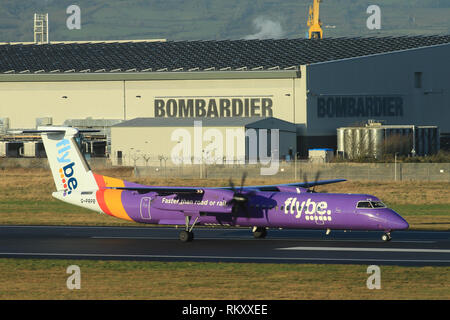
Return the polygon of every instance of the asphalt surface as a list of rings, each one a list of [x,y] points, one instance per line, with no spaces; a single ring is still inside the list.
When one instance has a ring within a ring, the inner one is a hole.
[[[324,231],[308,230],[269,230],[266,239],[254,239],[250,229],[194,228],[195,238],[193,242],[183,243],[177,239],[180,229],[165,227],[83,227],[61,226],[0,226],[0,258],[31,258],[121,260],[176,261],[239,262],[272,263],[358,264],[417,266],[450,266],[450,232],[440,231],[405,231],[393,232],[391,242],[383,242],[381,238],[382,232],[355,232],[333,231],[327,236]]]

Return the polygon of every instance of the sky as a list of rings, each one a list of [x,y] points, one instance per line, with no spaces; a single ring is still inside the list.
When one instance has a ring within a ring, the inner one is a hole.
[[[138,39],[196,40],[303,38],[307,35],[307,27],[308,8],[314,0],[125,0],[0,0],[0,41],[33,41],[33,16],[34,12],[49,13],[50,41],[75,40],[115,40]],[[450,34],[450,0],[378,0],[374,1],[360,0],[322,0],[320,15],[325,37],[370,36],[425,34]]]

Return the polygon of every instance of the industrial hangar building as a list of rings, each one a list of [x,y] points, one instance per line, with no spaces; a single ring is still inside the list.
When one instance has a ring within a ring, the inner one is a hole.
[[[275,157],[275,153],[284,157],[293,157],[296,144],[296,126],[292,123],[271,117],[244,117],[234,118],[232,122],[225,118],[217,117],[213,118],[137,118],[112,126],[111,130],[112,154],[117,156],[112,158],[112,165],[129,164],[146,165],[145,161],[150,160],[151,155],[156,155],[160,161],[165,162],[169,159],[177,164],[198,164],[202,163],[213,164],[243,164],[263,158],[270,158]],[[273,129],[278,130],[278,136],[272,140]],[[130,143],[130,137],[133,137],[133,143]]]
[[[49,118],[54,126],[74,119],[103,119],[128,121],[137,118],[147,118],[149,127],[157,127],[158,120],[183,119],[182,126],[192,127],[194,119],[220,118],[220,126],[232,127],[243,118],[271,118],[293,124],[296,132],[296,144],[279,153],[284,157],[288,151],[306,156],[308,148],[337,148],[336,128],[360,124],[370,119],[380,120],[389,125],[431,125],[439,127],[442,140],[450,137],[450,63],[450,35],[390,37],[303,39],[203,41],[189,41],[69,42],[45,44],[21,44],[5,43],[0,45],[0,116],[7,129],[36,127],[36,119]],[[138,133],[134,129],[126,130],[121,131],[130,148],[139,148],[134,145]],[[154,155],[161,154],[163,150],[153,150]],[[114,147],[114,135],[111,150],[122,151]],[[441,140],[441,147],[446,147],[446,142]],[[111,152],[111,158],[119,156]]]

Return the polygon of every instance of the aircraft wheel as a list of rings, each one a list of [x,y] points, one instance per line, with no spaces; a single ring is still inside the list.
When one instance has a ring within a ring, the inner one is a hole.
[[[391,240],[392,239],[390,233],[386,233],[384,234],[383,234],[381,238],[382,238],[382,240],[386,242]]]
[[[193,240],[194,238],[193,232],[191,232],[183,230],[184,231],[181,231],[179,235],[179,239],[183,242],[189,242]]]
[[[259,239],[265,238],[267,234],[267,232],[266,228],[255,228],[255,231],[253,231],[254,238]]]

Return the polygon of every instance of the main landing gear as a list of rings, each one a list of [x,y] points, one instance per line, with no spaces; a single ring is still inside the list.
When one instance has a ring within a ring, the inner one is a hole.
[[[267,229],[264,227],[253,227],[252,231],[253,233],[254,238],[258,239],[262,239],[266,237],[267,233]]]
[[[181,231],[179,235],[179,239],[183,242],[189,242],[193,241],[194,237],[194,233],[192,231],[194,227],[198,220],[198,218],[197,216],[193,224],[189,227],[190,220],[191,218],[190,216],[186,216],[185,218],[186,224],[185,230]]]
[[[390,241],[392,239],[391,236],[390,232],[386,232],[386,233],[382,235],[381,239],[386,242]]]
[[[179,235],[179,239],[183,242],[189,242],[193,240],[194,239],[194,235],[193,232],[184,230],[182,231],[181,231]]]

